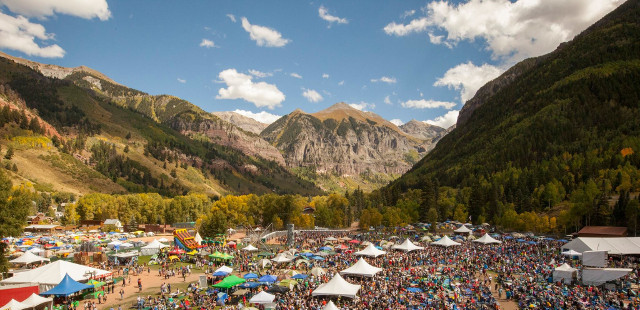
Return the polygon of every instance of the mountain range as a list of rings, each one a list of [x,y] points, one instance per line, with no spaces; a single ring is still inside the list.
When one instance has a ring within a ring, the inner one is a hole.
[[[0,104],[26,115],[29,120],[35,117],[40,126],[48,128],[41,139],[53,140],[40,149],[16,141],[37,139],[35,135],[16,125],[3,127],[4,135],[15,150],[13,161],[17,166],[16,180],[32,182],[46,188],[77,193],[98,192],[122,193],[127,192],[155,191],[169,195],[194,191],[218,195],[229,193],[267,192],[313,194],[328,191],[361,188],[370,190],[383,185],[406,171],[432,148],[445,132],[442,128],[415,121],[399,127],[370,112],[363,112],[341,103],[311,115],[297,110],[268,125],[233,112],[207,112],[185,100],[171,95],[152,95],[121,85],[99,72],[86,67],[67,68],[39,63],[0,53],[2,91]]]

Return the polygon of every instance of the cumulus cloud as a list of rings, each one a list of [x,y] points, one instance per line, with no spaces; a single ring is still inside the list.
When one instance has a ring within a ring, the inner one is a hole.
[[[265,111],[262,111],[258,113],[251,112],[251,111],[237,109],[232,112],[234,112],[253,119],[259,122],[267,124],[270,124],[274,122],[282,116],[278,115],[277,115],[269,113]]]
[[[63,48],[56,44],[47,45],[46,41],[54,39],[55,35],[51,33],[47,33],[43,25],[29,21],[28,17],[33,17],[41,19],[45,19],[56,14],[64,14],[87,19],[97,18],[101,20],[108,20],[111,16],[106,0],[96,0],[92,1],[80,0],[56,1],[58,0],[0,0],[0,7],[5,6],[12,12],[18,14],[16,17],[12,16],[0,11],[0,48],[4,48],[18,51],[31,56],[54,58],[59,58],[64,56],[65,52]]]
[[[250,23],[246,17],[242,17],[242,26],[244,30],[250,34],[250,39],[256,41],[257,46],[276,47],[282,47],[291,41],[282,37],[282,34],[274,29],[263,26],[250,24]]]
[[[404,124],[404,122],[402,120],[398,119],[393,119],[391,120],[390,121],[390,122],[397,126],[400,126]]]
[[[295,73],[290,73],[290,76],[298,79],[302,79],[302,76],[297,73],[293,72]]]
[[[397,81],[395,77],[391,77],[383,76],[379,79],[371,79],[371,82],[382,82],[390,84],[395,84]]]
[[[258,78],[262,78],[269,77],[273,76],[273,73],[267,72],[263,72],[256,70],[251,69],[247,71],[250,72],[248,73]]]
[[[220,88],[216,97],[218,99],[242,99],[252,103],[259,108],[265,107],[269,109],[273,109],[276,107],[281,106],[281,102],[285,100],[285,95],[274,85],[263,82],[253,83],[251,74],[249,75],[237,72],[236,69],[227,69],[219,73],[219,77],[220,81],[226,84],[228,88]]]
[[[355,109],[362,111],[367,111],[375,108],[375,104],[365,102],[361,102],[359,103],[349,103],[348,105]]]
[[[26,18],[22,16],[13,17],[0,12],[0,48],[4,48],[19,51],[31,56],[54,58],[59,58],[65,56],[65,50],[56,44],[46,46],[42,46],[37,43],[36,39],[43,41],[54,39],[54,35],[47,33],[45,27],[40,24],[32,23]]]
[[[344,80],[340,81],[338,84],[339,86],[343,86],[345,82]]]
[[[431,100],[419,99],[421,100],[409,100],[401,103],[401,106],[407,108],[426,109],[441,108],[450,109],[454,107],[457,103]]]
[[[0,4],[4,5],[12,12],[28,17],[43,18],[57,14],[64,14],[87,19],[97,18],[103,21],[107,20],[112,16],[106,0],[66,0],[62,1],[58,0],[0,0]]]
[[[407,18],[412,16],[415,15],[416,11],[417,10],[408,10],[404,12],[401,16],[402,19]]]
[[[322,78],[327,79],[331,76],[328,75],[330,74],[324,73],[322,74]]]
[[[185,84],[187,81],[185,79],[177,78],[177,80],[180,84],[181,83]]]
[[[439,116],[432,120],[429,120],[425,121],[426,123],[444,128],[448,128],[455,124],[456,124],[459,112],[458,110],[450,110],[452,111],[448,111],[445,115]]]
[[[434,86],[446,86],[460,91],[460,98],[462,103],[463,103],[472,98],[475,94],[477,90],[489,81],[499,76],[503,71],[499,68],[491,65],[485,64],[477,66],[470,62],[460,64],[455,67],[450,69],[440,78],[434,83]]]
[[[213,41],[206,39],[202,39],[201,43],[199,45],[200,47],[211,48],[215,47],[215,45]]]
[[[342,18],[335,16],[329,14],[328,9],[323,6],[320,6],[319,11],[318,9],[319,17],[328,22],[329,22],[329,27],[332,23],[343,24],[347,24],[348,22],[347,18]]]
[[[235,15],[231,14],[226,14],[227,17],[234,23],[236,22],[236,18]]]
[[[316,103],[322,101],[324,98],[317,91],[310,89],[303,89],[303,91],[302,95],[310,102]]]
[[[433,1],[426,6],[426,16],[413,19],[407,24],[390,23],[383,28],[388,35],[404,36],[416,32],[443,31],[447,38],[439,42],[454,45],[460,41],[482,39],[486,42],[488,50],[492,52],[494,59],[503,59],[510,64],[528,57],[544,54],[553,50],[561,43],[570,39],[624,2],[624,0],[585,1],[581,0],[540,0],[536,1],[520,0],[472,0],[456,4],[451,1]],[[437,39],[431,43],[439,44]]]

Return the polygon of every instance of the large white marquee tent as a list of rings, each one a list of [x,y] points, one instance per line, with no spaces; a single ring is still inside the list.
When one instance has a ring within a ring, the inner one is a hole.
[[[579,237],[562,246],[562,250],[569,249],[581,253],[588,251],[605,251],[610,255],[640,255],[640,237],[626,237],[610,238],[588,237]]]
[[[414,244],[408,239],[407,239],[401,244],[392,246],[392,249],[399,250],[403,251],[408,252],[416,250],[421,250],[425,248],[423,247],[417,246]]]
[[[501,244],[502,242],[498,240],[495,239],[488,234],[484,234],[483,236],[477,239],[472,241],[473,242],[484,244]]]
[[[382,268],[375,267],[366,262],[363,258],[360,258],[354,265],[340,272],[340,274],[345,275],[357,275],[362,276],[371,277],[375,276],[378,272],[382,271]]]
[[[431,245],[434,245],[447,247],[460,245],[461,244],[452,240],[447,236],[446,235],[437,241],[431,243]]]
[[[360,251],[354,253],[354,255],[358,256],[375,257],[386,254],[386,251],[383,251],[376,248],[373,244],[369,243],[369,245],[364,249]]]
[[[67,273],[73,279],[80,282],[88,280],[92,277],[97,278],[103,278],[111,275],[111,272],[61,260],[59,260],[35,269],[19,273],[10,278],[0,281],[1,284],[13,284],[28,283],[40,285],[40,291],[48,290],[60,283]]]
[[[361,286],[359,285],[352,284],[343,279],[339,274],[336,274],[330,281],[326,283],[319,286],[312,292],[312,296],[339,296],[351,298],[355,298],[355,297]]]

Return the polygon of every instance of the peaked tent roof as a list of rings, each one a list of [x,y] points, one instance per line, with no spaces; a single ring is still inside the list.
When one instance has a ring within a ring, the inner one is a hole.
[[[2,307],[1,306],[0,310],[6,310],[4,309],[11,310],[20,310],[29,308],[30,307],[14,299],[11,299],[9,302]]]
[[[48,285],[58,285],[67,274],[74,280],[79,281],[88,280],[93,274],[95,278],[100,278],[111,274],[111,272],[61,260],[59,260],[35,269],[19,273],[12,277],[1,281],[0,282],[5,284],[16,283],[34,283]]]
[[[195,241],[200,245],[201,245],[203,240],[199,233],[200,232],[197,232],[194,238],[194,242]]]
[[[386,251],[383,251],[376,248],[373,244],[369,243],[369,245],[364,249],[360,251],[354,253],[354,255],[360,256],[375,257],[386,254]]]
[[[496,244],[500,244],[503,242],[498,240],[497,240],[490,236],[490,235],[485,233],[483,236],[477,239],[472,241],[473,242],[475,242],[485,244],[490,244],[494,243]]]
[[[91,285],[83,284],[74,280],[67,274],[66,274],[62,281],[57,285],[51,289],[41,294],[42,295],[68,296],[79,291],[86,289],[95,288]]]
[[[325,306],[323,309],[324,310],[339,310],[335,304],[330,300]]]
[[[447,247],[452,246],[459,245],[461,244],[452,240],[447,236],[446,235],[439,240],[431,243],[431,245],[435,245]]]
[[[554,269],[557,271],[569,271],[574,272],[572,271],[577,271],[577,269],[572,267],[566,263],[564,263],[564,264]]]
[[[53,301],[53,298],[46,298],[33,293],[33,294],[23,301],[22,300],[22,304],[28,306],[28,308],[34,308],[44,303]]]
[[[562,246],[562,249],[570,249],[581,253],[587,251],[606,251],[610,254],[615,255],[636,255],[640,254],[640,237],[603,238],[593,237],[579,237]]]
[[[9,263],[22,264],[28,264],[36,262],[49,261],[49,259],[38,256],[29,251],[28,251],[19,257],[8,262],[11,262]]]
[[[265,291],[261,291],[261,292],[253,296],[249,301],[250,303],[257,304],[268,304],[273,303],[274,300],[276,296],[272,294],[270,294]]]
[[[147,245],[141,248],[146,249],[160,249],[164,248],[169,247],[169,246],[162,243],[156,239],[155,239]]]
[[[572,250],[569,250],[569,251],[562,252],[561,254],[565,256],[582,256],[582,253]]]
[[[253,246],[254,245],[249,244],[249,245],[243,248],[242,250],[247,251],[255,251],[259,249]]]
[[[312,292],[312,296],[340,296],[352,298],[356,298],[355,297],[361,286],[359,285],[352,284],[343,279],[339,274],[336,274],[330,281],[319,286]]]
[[[226,273],[228,274],[233,272],[233,268],[223,265],[214,271],[214,273],[217,272],[221,272]]]
[[[454,231],[454,232],[459,233],[470,233],[473,231],[471,230],[464,225],[461,225],[460,227],[455,230]]]
[[[417,246],[410,241],[409,239],[405,239],[405,241],[401,244],[392,246],[392,249],[401,250],[407,252],[409,252],[415,250],[421,250],[425,248],[423,247]]]
[[[234,275],[231,275],[226,277],[223,280],[218,283],[213,285],[213,287],[220,288],[229,288],[243,283],[247,281]]]
[[[372,277],[379,272],[382,271],[382,268],[375,267],[366,262],[363,258],[360,258],[355,264],[348,268],[340,272],[340,274],[347,275],[359,275],[363,276]]]

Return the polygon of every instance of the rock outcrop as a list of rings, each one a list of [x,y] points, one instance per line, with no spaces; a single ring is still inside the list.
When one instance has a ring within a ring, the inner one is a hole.
[[[218,117],[223,120],[233,124],[238,127],[246,131],[258,135],[270,124],[266,124],[245,116],[231,111],[226,112],[212,112],[212,114]]]

